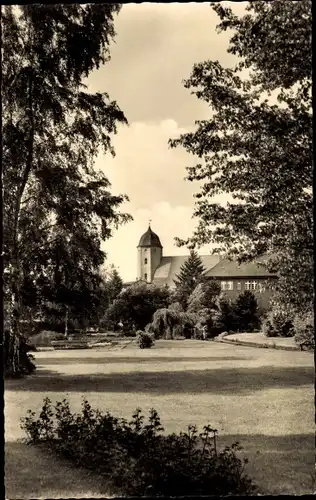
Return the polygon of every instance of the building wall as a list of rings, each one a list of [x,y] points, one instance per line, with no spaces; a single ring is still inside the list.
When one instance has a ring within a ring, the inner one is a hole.
[[[158,247],[138,247],[138,261],[137,280],[141,279],[150,283],[153,281],[154,274],[161,261],[162,255],[162,249]]]
[[[272,299],[273,292],[271,288],[267,283],[267,278],[261,277],[240,277],[236,278],[224,277],[216,277],[215,279],[221,282],[222,288],[222,293],[226,294],[229,299],[236,300],[239,295],[247,290],[252,292],[257,299],[259,307],[265,309],[269,308],[271,297]],[[227,283],[230,283],[230,288],[232,285],[232,289],[228,289]],[[256,283],[256,287],[254,290],[252,283]],[[249,283],[250,285],[250,291],[249,289]]]
[[[150,280],[148,281],[152,282],[154,277],[154,274],[158,266],[160,265],[162,257],[162,248],[156,247],[154,247],[150,249],[151,256],[150,267]]]

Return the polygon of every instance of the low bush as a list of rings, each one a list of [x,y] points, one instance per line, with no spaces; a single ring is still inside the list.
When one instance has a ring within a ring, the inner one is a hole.
[[[281,306],[277,305],[273,305],[270,311],[268,311],[266,318],[263,323],[262,329],[264,334],[268,337],[291,337],[294,335],[293,326],[293,314],[287,309]]]
[[[237,442],[220,450],[218,446],[217,430],[205,425],[203,432],[199,433],[196,426],[190,425],[187,431],[178,434],[162,435],[163,430],[158,413],[152,408],[147,424],[140,409],[136,410],[130,422],[124,419],[113,417],[109,412],[105,414],[91,408],[87,400],[83,400],[81,414],[72,414],[67,399],[57,403],[53,409],[50,399],[46,398],[39,416],[29,410],[26,417],[22,419],[21,426],[26,433],[28,441],[32,443],[44,442],[78,466],[97,471],[106,482],[112,494],[142,496],[235,495],[250,495],[257,491],[251,480],[243,471],[247,460],[238,458],[237,453],[241,448]]]
[[[148,333],[139,330],[136,332],[137,336],[137,342],[140,348],[144,349],[145,348],[150,348],[153,346],[154,342],[153,336]]]
[[[175,325],[173,328],[173,338],[177,339],[178,338],[185,338],[184,331],[184,330],[183,326],[179,324],[180,325]]]
[[[313,311],[304,315],[295,315],[293,322],[293,326],[295,342],[303,348],[308,349],[315,349],[315,341],[314,320],[314,316]]]
[[[37,334],[30,337],[29,338],[29,343],[37,347],[47,347],[51,346],[51,342],[53,341],[64,340],[66,336],[62,333],[60,333],[52,331],[41,331],[41,332]]]
[[[153,325],[152,323],[148,323],[145,328],[145,332],[149,334],[153,334],[153,336],[155,332],[154,329]]]

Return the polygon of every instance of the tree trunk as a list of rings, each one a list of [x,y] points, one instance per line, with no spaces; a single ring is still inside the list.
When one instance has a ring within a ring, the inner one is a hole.
[[[30,73],[29,82],[28,101],[29,107],[28,111],[29,125],[28,154],[26,160],[25,168],[21,177],[21,183],[17,188],[16,197],[14,207],[13,223],[12,246],[12,251],[10,257],[10,285],[11,291],[9,317],[9,329],[8,333],[9,337],[9,341],[7,347],[8,351],[6,356],[7,372],[14,376],[20,374],[23,370],[20,361],[20,349],[21,337],[20,330],[21,308],[21,277],[20,254],[19,231],[19,226],[21,206],[22,199],[24,192],[33,163],[34,143],[34,125],[32,90],[33,85],[32,76]]]
[[[6,363],[5,372],[15,377],[21,373],[20,360],[20,324],[19,320],[20,316],[19,272],[19,271],[16,261],[13,266],[11,263],[11,289],[12,291],[9,304],[8,317],[8,329],[6,333],[8,337],[6,344],[7,352],[5,356]]]
[[[68,317],[69,315],[68,306],[66,306],[65,319],[65,329],[64,334],[66,339],[68,336]]]

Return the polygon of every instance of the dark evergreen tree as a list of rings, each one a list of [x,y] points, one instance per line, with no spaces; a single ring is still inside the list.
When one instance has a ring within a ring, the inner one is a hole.
[[[179,274],[175,277],[174,281],[176,288],[173,295],[173,301],[178,302],[185,308],[187,307],[187,302],[189,297],[198,284],[204,280],[203,274],[205,273],[206,269],[203,265],[202,259],[195,250],[191,250],[188,258],[181,267]]]
[[[118,296],[122,290],[123,288],[123,281],[117,269],[113,267],[110,273],[110,275],[106,285],[108,296],[109,302],[112,303]]]
[[[235,304],[230,301],[225,295],[220,298],[219,303],[219,308],[220,312],[219,321],[221,331],[227,331],[225,332],[233,331],[237,331],[239,327],[238,324],[238,318],[235,312]]]
[[[233,309],[236,320],[237,329],[241,332],[247,332],[252,331],[260,327],[260,321],[258,305],[257,300],[253,293],[247,290],[239,295],[234,305]]]

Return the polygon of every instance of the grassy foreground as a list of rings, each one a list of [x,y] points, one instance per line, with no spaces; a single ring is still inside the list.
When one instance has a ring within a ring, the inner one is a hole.
[[[131,345],[121,351],[109,351],[105,349],[84,351],[60,351],[36,353],[38,373],[28,379],[7,381],[5,394],[6,456],[6,496],[11,498],[42,497],[65,497],[66,477],[70,488],[68,496],[105,496],[96,478],[70,468],[64,475],[64,464],[57,464],[56,459],[33,449],[16,441],[23,436],[18,423],[28,408],[38,411],[46,394],[54,401],[67,397],[75,411],[79,409],[84,394],[93,408],[108,409],[118,416],[129,417],[138,405],[147,413],[151,406],[157,409],[167,432],[183,430],[189,423],[196,423],[201,427],[208,422],[219,430],[219,443],[225,445],[239,439],[249,460],[248,472],[265,493],[278,494],[284,493],[304,494],[313,492],[314,459],[314,418],[313,355],[309,353],[279,351],[195,341],[158,341],[154,348],[143,351]],[[56,469],[49,465],[51,459]]]

